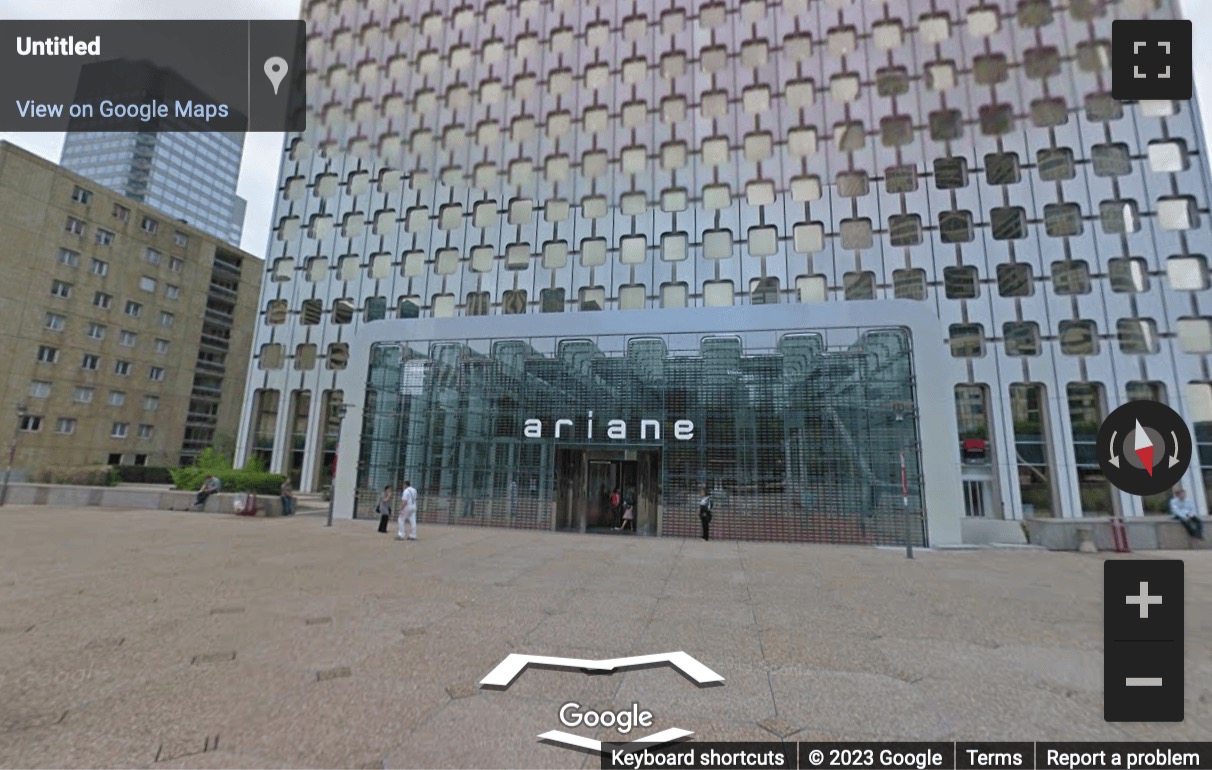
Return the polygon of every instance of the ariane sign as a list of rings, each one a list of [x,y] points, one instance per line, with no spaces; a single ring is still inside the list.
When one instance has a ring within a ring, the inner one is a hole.
[[[693,421],[684,419],[674,421],[668,426],[663,425],[662,421],[657,419],[638,419],[638,430],[630,426],[626,420],[616,418],[605,421],[604,426],[597,426],[604,429],[604,438],[611,440],[626,440],[631,439],[660,441],[665,434],[671,434],[674,439],[682,441],[694,440],[695,426]],[[543,420],[536,418],[529,418],[524,421],[523,435],[529,439],[540,439],[550,435],[556,439],[578,439],[591,440],[595,438],[594,412],[589,410],[579,430],[574,420],[569,418],[556,419],[551,424],[551,433]]]

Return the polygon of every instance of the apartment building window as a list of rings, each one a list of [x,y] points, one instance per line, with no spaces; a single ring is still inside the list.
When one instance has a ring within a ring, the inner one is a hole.
[[[145,252],[145,260],[152,265],[160,265],[163,258],[162,252],[152,248],[148,248]]]
[[[90,263],[90,272],[98,276],[103,277],[108,276],[108,263],[99,259],[93,258]]]
[[[170,257],[169,266],[170,271],[175,272],[182,272],[184,261],[178,257]]]
[[[95,241],[98,245],[105,246],[112,245],[114,238],[114,232],[99,228],[98,229],[95,235]]]
[[[87,336],[92,339],[99,340],[104,339],[106,331],[106,326],[94,322],[90,322],[88,327]]]
[[[123,406],[125,403],[125,393],[121,391],[110,391],[108,402],[110,406],[119,407]]]
[[[117,439],[124,439],[127,437],[129,429],[129,423],[121,422],[116,422],[112,424],[110,437]]]
[[[154,350],[156,354],[163,355],[168,353],[170,344],[168,340],[157,338],[154,342]]]
[[[81,368],[90,371],[95,371],[99,369],[99,365],[100,359],[98,355],[89,353],[83,355],[82,359]]]
[[[125,308],[125,314],[129,316],[137,318],[141,316],[142,309],[142,305],[133,301],[127,301]]]
[[[128,347],[132,347],[136,344],[137,334],[134,332],[127,330],[121,330],[119,341],[122,346]]]
[[[148,276],[141,276],[139,284],[140,289],[146,292],[154,293],[157,287],[157,283],[155,279]]]
[[[112,216],[119,221],[124,222],[128,222],[131,213],[130,209],[120,204],[115,203],[112,212]]]
[[[44,328],[53,331],[62,331],[65,326],[65,317],[59,314],[51,313],[47,313],[45,317]]]
[[[141,224],[141,229],[146,232],[154,234],[158,231],[159,224],[158,221],[150,217],[144,217]]]
[[[72,285],[68,283],[56,280],[52,282],[51,294],[53,296],[66,299],[70,297],[71,289]]]
[[[73,217],[68,217],[65,224],[65,231],[70,234],[78,236],[83,236],[86,230],[86,226],[83,221]]]
[[[134,458],[133,464],[137,466],[145,466],[147,462],[148,455],[144,454],[136,454]]]
[[[112,302],[112,296],[103,292],[95,292],[93,303],[96,307],[103,309],[110,309]]]
[[[123,460],[123,455],[120,453],[110,453],[107,458],[106,464],[111,466],[116,465],[121,465]]]
[[[180,287],[166,283],[165,290],[165,295],[167,299],[176,300],[180,298]]]
[[[94,395],[94,389],[90,387],[85,387],[81,386],[75,388],[73,394],[73,401],[77,403],[87,404],[92,403]]]
[[[74,268],[79,266],[79,253],[69,249],[64,248],[59,250],[58,259],[59,264]]]
[[[145,396],[144,407],[145,411],[154,411],[158,410],[160,401],[159,397],[151,395]]]
[[[141,439],[150,439],[153,435],[153,426],[149,424],[140,424],[138,428],[138,437]]]
[[[177,246],[185,247],[188,243],[188,236],[184,233],[180,231],[175,231],[173,236],[174,242]]]
[[[91,202],[92,192],[79,186],[75,186],[71,197],[73,201],[84,204],[87,204]]]
[[[163,327],[172,327],[175,321],[175,317],[172,313],[165,311],[161,311],[159,315],[159,324]]]
[[[131,369],[131,362],[120,360],[115,362],[114,370],[114,374],[120,376],[128,376]]]
[[[72,418],[60,418],[57,420],[56,431],[59,434],[69,435],[75,433],[77,421]]]
[[[165,369],[161,367],[153,367],[155,366],[149,368],[148,379],[155,382],[162,382],[165,378]]]
[[[29,394],[31,398],[45,398],[49,397],[51,390],[51,383],[47,381],[32,381]]]
[[[40,431],[43,417],[34,415],[22,415],[19,420],[19,430],[23,432],[36,432]]]
[[[56,363],[58,359],[59,353],[58,348],[43,345],[38,347],[37,354],[37,361],[47,363]]]

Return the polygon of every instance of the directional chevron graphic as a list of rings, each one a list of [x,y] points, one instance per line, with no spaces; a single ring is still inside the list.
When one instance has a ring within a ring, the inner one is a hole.
[[[674,668],[700,687],[723,684],[724,678],[683,651],[598,660],[511,653],[479,682],[481,688],[507,690],[529,666],[560,669],[578,670],[586,674],[609,673],[626,669],[664,665]],[[630,752],[690,737],[694,732],[672,726],[649,735],[629,741],[623,750]],[[558,730],[552,730],[540,734],[537,739],[578,749],[600,752],[603,745],[601,741]]]
[[[724,678],[684,652],[679,651],[603,660],[597,660],[517,654],[510,654],[480,681],[479,685],[486,688],[507,689],[526,667],[532,665],[554,668],[579,669],[586,673],[605,673],[622,669],[661,664],[666,664],[678,670],[700,686],[724,682]]]

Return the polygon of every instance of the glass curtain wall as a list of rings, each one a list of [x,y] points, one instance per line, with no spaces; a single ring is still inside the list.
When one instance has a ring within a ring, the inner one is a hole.
[[[924,542],[918,437],[910,336],[902,329],[832,329],[818,333],[749,332],[733,335],[666,335],[442,341],[378,344],[371,353],[360,455],[358,516],[370,517],[377,489],[409,479],[419,491],[419,516],[424,521],[546,529],[556,527],[558,501],[587,481],[578,476],[579,456],[601,458],[615,450],[620,461],[652,458],[660,513],[659,534],[690,537],[698,533],[697,502],[704,485],[715,497],[713,532],[724,538],[900,544],[905,536],[900,461],[905,458],[912,536],[919,545]]]

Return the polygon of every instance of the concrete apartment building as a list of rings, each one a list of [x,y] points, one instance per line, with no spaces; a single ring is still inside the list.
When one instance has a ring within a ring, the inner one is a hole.
[[[187,462],[220,437],[236,435],[263,266],[260,259],[15,146],[0,141],[0,261],[5,279],[0,291],[0,431],[18,438],[14,467],[28,475],[49,467],[118,464],[169,466]]]

